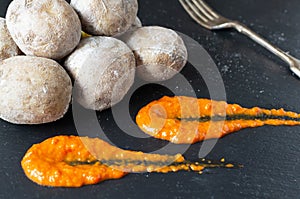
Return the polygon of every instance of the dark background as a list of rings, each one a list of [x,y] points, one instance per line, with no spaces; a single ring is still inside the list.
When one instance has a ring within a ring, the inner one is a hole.
[[[79,188],[50,188],[37,185],[26,178],[20,166],[20,161],[28,148],[33,144],[53,136],[63,134],[76,134],[71,110],[64,118],[54,123],[34,126],[14,125],[0,120],[0,177],[0,198],[87,198],[91,199],[98,198],[299,198],[300,192],[300,151],[299,147],[300,139],[300,127],[274,127],[268,126],[252,129],[246,129],[220,139],[208,158],[217,160],[223,157],[230,161],[237,162],[245,166],[241,169],[213,169],[207,170],[201,175],[191,172],[183,172],[164,174],[131,174],[119,180],[107,181],[96,185]],[[300,113],[300,81],[292,74],[284,63],[256,44],[234,31],[224,31],[212,32],[204,29],[198,25],[186,14],[177,1],[173,0],[140,0],[139,16],[144,25],[159,25],[171,28],[190,36],[201,44],[209,53],[217,65],[224,81],[228,102],[237,103],[246,107],[258,106],[268,108],[283,108]],[[267,1],[255,0],[207,0],[210,5],[227,17],[241,21],[266,38],[283,49],[300,58],[300,5],[298,0],[271,0]],[[138,140],[122,134],[121,130],[114,125],[110,110],[98,114],[100,122],[108,137],[114,140],[120,147],[147,151],[152,147],[163,146],[166,142],[152,139]],[[135,92],[131,98],[131,115],[134,117],[138,109],[149,101],[171,93],[159,85],[149,85],[141,88]],[[194,72],[192,66],[188,65],[182,72],[191,83],[196,91],[197,97],[210,97],[200,75]],[[189,159],[196,159],[201,143],[191,145],[185,155]],[[10,0],[1,0],[1,17],[3,17]],[[189,95],[189,92],[183,89],[181,95]]]

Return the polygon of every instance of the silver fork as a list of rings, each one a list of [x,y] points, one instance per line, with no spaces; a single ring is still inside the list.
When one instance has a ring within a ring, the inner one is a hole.
[[[299,60],[271,44],[265,39],[260,36],[238,21],[234,21],[226,18],[222,16],[216,12],[203,1],[201,0],[179,0],[179,1],[183,7],[192,18],[198,23],[204,27],[208,29],[213,30],[229,28],[234,28],[239,32],[247,36],[276,55],[289,65],[292,72],[300,78],[300,60]]]

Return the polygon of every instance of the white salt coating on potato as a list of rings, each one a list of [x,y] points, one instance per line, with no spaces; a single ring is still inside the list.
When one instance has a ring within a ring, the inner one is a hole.
[[[135,59],[131,49],[121,41],[111,37],[96,36],[92,37],[83,38],[82,40],[76,49],[65,61],[65,67],[71,76],[75,80],[74,87],[74,98],[83,106],[88,109],[96,110],[100,111],[109,108],[122,100],[125,95],[133,84],[135,76]]]
[[[123,41],[125,39],[122,39],[128,37],[129,34],[132,34],[130,33],[138,28],[142,27],[142,23],[140,19],[137,16],[134,22],[126,32],[124,32],[117,34],[114,36],[115,38]]]
[[[0,17],[0,61],[13,56],[20,54],[20,50],[19,49],[11,37],[9,32],[7,28],[5,19]]]
[[[136,18],[138,9],[138,4],[137,0],[71,0],[70,5],[75,9],[79,16],[82,24],[83,30],[85,32],[92,35],[98,35],[113,36],[119,33],[126,32],[134,22]]]
[[[21,50],[27,55],[32,55],[54,59],[60,59],[72,52],[79,42],[81,37],[81,24],[78,16],[72,7],[64,0],[13,0],[10,4],[7,10],[6,19],[8,29],[12,37]]]
[[[174,31],[170,29],[165,28],[156,26],[140,27],[121,38],[134,52],[137,63],[137,75],[141,78],[147,81],[161,81],[168,80],[181,71],[181,70],[185,65],[187,61],[187,50],[183,41],[181,37]]]
[[[46,58],[26,56],[16,56],[6,59],[0,63],[0,118],[9,122],[17,124],[41,124],[55,121],[63,117],[66,112],[67,112],[71,98],[72,90],[72,82],[66,71],[56,62]]]

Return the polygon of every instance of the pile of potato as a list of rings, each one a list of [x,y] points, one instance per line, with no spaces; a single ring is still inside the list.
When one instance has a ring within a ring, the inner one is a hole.
[[[70,4],[63,0],[15,0],[9,5],[5,19],[0,19],[0,118],[9,122],[17,124],[38,124],[52,122],[62,118],[68,110],[72,95],[80,104],[86,108],[99,111],[109,108],[122,100],[134,82],[135,75],[147,81],[163,81],[171,78],[183,68],[187,60],[187,50],[182,40],[175,31],[166,28],[155,26],[142,27],[141,23],[137,17],[138,7],[138,0],[71,0]],[[86,33],[90,36],[82,36],[82,32]]]

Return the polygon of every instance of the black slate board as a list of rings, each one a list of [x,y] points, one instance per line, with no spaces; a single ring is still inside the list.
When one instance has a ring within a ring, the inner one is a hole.
[[[20,160],[28,148],[33,144],[53,136],[63,134],[67,135],[72,134],[77,135],[71,109],[64,118],[54,123],[34,126],[14,125],[0,120],[0,155],[1,159],[0,174],[0,198],[73,198],[199,198],[298,198],[300,194],[300,151],[299,147],[300,139],[300,127],[274,127],[266,126],[254,129],[246,129],[220,139],[207,158],[218,159],[224,157],[228,160],[243,164],[245,168],[232,170],[224,169],[213,169],[207,170],[201,175],[190,172],[182,172],[166,174],[131,174],[120,180],[108,181],[92,186],[87,186],[75,189],[71,188],[50,188],[38,186],[26,178],[20,166]],[[247,107],[258,106],[268,108],[278,108],[282,107],[288,110],[299,112],[300,82],[288,69],[286,65],[268,52],[243,36],[233,31],[223,31],[213,32],[206,30],[199,26],[186,14],[177,1],[173,0],[140,0],[140,6],[139,15],[144,25],[159,25],[171,28],[190,36],[197,41],[206,49],[217,65],[224,81],[226,91],[227,101]],[[262,1],[258,0],[227,0],[221,1],[209,0],[208,3],[229,18],[236,19],[244,23],[273,43],[288,51],[293,55],[300,58],[300,5],[298,0],[291,0],[287,1],[279,0]],[[97,114],[101,125],[110,139],[120,147],[146,151],[159,146],[164,146],[167,142],[151,139],[136,139],[126,135],[118,128],[114,124],[111,111],[109,110]],[[131,98],[130,114],[134,117],[138,109],[151,100],[156,99],[171,92],[158,85],[151,84],[138,89]],[[194,88],[198,97],[210,97],[201,77],[194,73],[193,69],[189,64],[182,72]],[[198,153],[201,143],[191,145],[185,154],[188,159],[194,159],[198,157]],[[2,18],[10,1],[1,0],[1,14]],[[189,95],[188,91],[179,89],[182,95]]]

